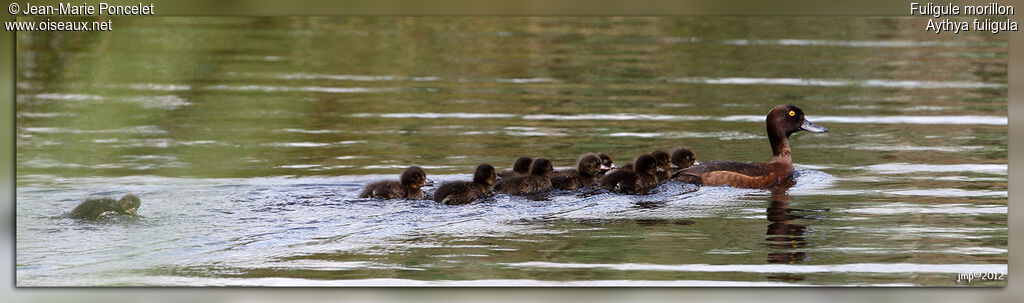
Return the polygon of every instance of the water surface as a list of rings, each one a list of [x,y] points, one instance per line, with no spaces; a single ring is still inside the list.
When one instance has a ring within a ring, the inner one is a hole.
[[[204,285],[580,285],[739,286],[860,285],[911,286],[1005,286],[1005,281],[956,282],[957,273],[1007,272],[1007,44],[1003,36],[969,33],[953,36],[928,34],[914,18],[423,18],[383,17],[375,18],[168,18],[116,19],[113,32],[20,32],[17,38],[17,132],[16,274],[18,286]],[[429,201],[375,201],[355,198],[363,184],[394,177],[407,165],[421,165],[434,181],[465,180],[479,162],[507,168],[517,156],[545,157],[568,168],[581,153],[604,151],[623,164],[641,153],[687,145],[703,160],[768,161],[771,154],[764,131],[764,114],[776,104],[798,104],[811,120],[830,129],[828,134],[796,133],[791,139],[797,172],[793,183],[767,191],[666,183],[649,195],[632,196],[589,190],[521,197],[499,196],[470,205],[446,206]],[[60,217],[87,197],[128,194],[142,197],[141,218],[112,217],[94,223]]]

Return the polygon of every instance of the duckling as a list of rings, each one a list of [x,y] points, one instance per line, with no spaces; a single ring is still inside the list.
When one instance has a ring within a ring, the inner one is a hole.
[[[565,190],[573,190],[587,186],[594,185],[597,181],[596,176],[604,167],[601,163],[601,159],[595,154],[589,153],[581,156],[578,161],[576,169],[572,169],[561,171],[561,174],[550,177],[552,187]]]
[[[516,177],[504,179],[495,186],[495,189],[504,194],[525,194],[534,193],[551,188],[550,176],[554,170],[551,161],[545,158],[539,158],[534,160],[530,170],[530,175]]]
[[[624,166],[618,168],[607,173],[603,178],[598,181],[599,187],[606,189],[613,190],[615,189],[619,182],[633,175],[632,168],[632,162],[628,167]]]
[[[504,170],[496,174],[503,179],[519,176],[528,175],[529,173],[529,169],[531,165],[533,160],[528,157],[519,157],[514,162],[512,170]]]
[[[656,174],[657,170],[656,159],[648,153],[636,158],[634,170],[628,170],[621,168],[615,170],[609,173],[601,182],[600,187],[602,188],[630,194],[639,194],[644,193],[658,186],[658,180]]]
[[[607,154],[603,152],[599,152],[596,154],[601,160],[601,164],[609,168],[609,170],[612,169],[616,168],[613,162],[611,157]]]
[[[671,168],[670,156],[667,152],[660,150],[655,150],[648,154],[655,158],[656,162],[656,175],[658,183],[664,182],[670,179],[670,175],[669,171]]]
[[[611,170],[616,168],[613,162],[611,157],[607,154],[603,152],[598,152],[596,155],[601,159],[602,169],[597,175],[597,180],[600,181],[604,177],[607,172]]]
[[[379,181],[367,185],[358,197],[363,198],[368,198],[391,199],[397,198],[416,199],[424,199],[424,194],[421,188],[426,184],[427,179],[424,170],[418,166],[410,166],[404,170],[400,177],[400,181],[388,180]]]
[[[76,219],[96,220],[104,214],[109,212],[113,212],[119,215],[129,215],[138,216],[137,210],[141,203],[140,199],[136,196],[132,194],[127,194],[119,200],[115,200],[111,198],[88,199],[76,207],[69,213],[69,217]]]
[[[671,156],[672,167],[670,169],[670,173],[674,173],[677,171],[687,168],[696,164],[700,164],[696,159],[695,155],[688,147],[682,146],[676,148],[673,152]]]
[[[633,169],[633,162],[629,162],[625,164],[618,168],[618,170],[632,171]]]
[[[671,178],[671,174],[666,172],[666,173],[661,172],[661,170],[665,170],[670,168],[669,161],[670,158],[666,152],[659,150],[655,150],[648,154],[655,157],[659,171],[657,174],[660,182],[664,182],[667,178]],[[617,168],[629,171],[633,171],[633,162],[629,162]]]
[[[494,167],[488,164],[481,164],[476,168],[472,182],[460,181],[447,182],[440,185],[434,195],[434,201],[440,202],[445,204],[456,205],[470,203],[480,198],[492,195],[492,190],[497,179]]]

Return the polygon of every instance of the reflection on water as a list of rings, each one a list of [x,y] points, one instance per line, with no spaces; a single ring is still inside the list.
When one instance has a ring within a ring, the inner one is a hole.
[[[793,224],[793,220],[805,218],[804,216],[794,215],[789,205],[791,198],[787,192],[793,185],[793,180],[786,180],[786,182],[770,189],[771,197],[766,217],[771,223],[767,226],[766,238],[768,242],[768,247],[781,252],[768,253],[767,260],[768,264],[793,264],[802,263],[806,257],[805,252],[799,250],[808,244],[803,236],[806,229],[805,225]],[[787,275],[774,275],[767,278],[778,280],[803,280],[803,276]]]
[[[916,21],[904,18],[184,18],[118,19],[119,29],[102,35],[79,32],[22,32],[17,36],[17,285],[705,285],[728,286],[833,285],[954,285],[958,273],[1007,271],[1007,44],[1003,36],[969,33],[948,37],[921,32]],[[791,140],[797,174],[792,183],[768,191],[665,183],[649,195],[627,196],[592,189],[522,197],[499,195],[474,204],[447,207],[430,201],[356,199],[364,184],[396,175],[408,165],[421,165],[433,181],[464,180],[480,162],[506,169],[517,156],[547,157],[558,167],[571,167],[581,153],[602,151],[625,164],[641,153],[686,145],[702,160],[766,161],[770,152],[763,126],[766,111],[777,104],[796,104],[830,134],[796,133]],[[98,222],[79,222],[58,216],[88,197],[127,194],[142,196],[141,218],[111,218]],[[1003,286],[1006,281],[973,281],[969,286]]]

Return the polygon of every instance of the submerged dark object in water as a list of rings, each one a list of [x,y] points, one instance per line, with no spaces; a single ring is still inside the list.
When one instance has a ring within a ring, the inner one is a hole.
[[[573,190],[596,184],[597,178],[597,174],[602,171],[606,167],[601,164],[601,159],[595,154],[589,153],[581,156],[578,161],[576,168],[562,171],[550,178],[552,187],[564,190]]]
[[[106,198],[88,199],[79,205],[69,213],[69,217],[76,219],[96,220],[104,214],[111,212],[121,215],[132,215],[137,216],[137,210],[141,203],[140,199],[136,196],[132,194],[127,194],[118,201],[108,197]]]
[[[766,117],[766,129],[773,153],[771,163],[757,163],[726,161],[710,161],[678,171],[673,175],[674,179],[683,182],[704,185],[725,185],[744,188],[765,188],[791,178],[794,171],[788,139],[791,134],[803,130],[814,132],[825,132],[829,130],[806,120],[803,111],[798,107],[791,105],[779,105],[772,109]]]
[[[418,199],[423,199],[424,195],[422,188],[427,182],[426,174],[423,169],[418,166],[410,166],[404,170],[400,177],[400,181],[388,180],[375,182],[367,185],[359,196],[361,198],[370,198],[391,199],[395,198]]]
[[[481,164],[476,168],[472,182],[462,181],[454,181],[441,184],[434,195],[434,200],[443,203],[453,205],[470,203],[480,198],[492,195],[492,190],[497,179],[493,166],[486,164]]]
[[[636,158],[633,169],[619,168],[607,174],[601,181],[600,187],[618,192],[633,194],[642,194],[658,186],[657,171],[657,162],[654,157],[649,154],[645,154]]]
[[[554,170],[551,161],[545,158],[537,158],[532,164],[529,175],[510,178],[501,180],[495,187],[498,192],[506,194],[525,194],[534,193],[551,188],[550,176]]]

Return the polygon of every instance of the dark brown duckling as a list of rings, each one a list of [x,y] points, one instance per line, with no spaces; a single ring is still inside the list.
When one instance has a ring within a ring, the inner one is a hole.
[[[703,185],[726,185],[735,187],[763,189],[783,182],[791,178],[794,170],[789,142],[790,135],[799,131],[822,132],[828,132],[827,128],[817,125],[806,119],[803,111],[798,107],[791,105],[779,105],[770,110],[766,118],[766,130],[773,154],[770,162],[762,163],[727,161],[711,161],[680,170],[673,175],[675,179],[682,182]]]
[[[601,188],[632,194],[642,194],[654,188],[659,184],[656,177],[657,168],[655,158],[649,154],[645,154],[636,158],[633,171],[620,168],[612,171],[601,180]]]
[[[424,170],[417,166],[410,166],[404,170],[400,177],[400,181],[388,180],[375,182],[367,185],[358,197],[363,198],[368,198],[391,199],[397,198],[416,199],[423,199],[424,195],[422,188],[426,183],[427,179]]]
[[[472,182],[462,181],[457,181],[447,182],[440,185],[434,195],[435,201],[451,205],[456,205],[470,203],[480,198],[487,197],[492,195],[492,190],[497,179],[495,169],[490,164],[481,164],[476,168]]]
[[[550,177],[552,187],[564,190],[573,190],[596,184],[597,178],[597,174],[602,170],[601,160],[597,155],[590,153],[581,156],[578,161],[576,169],[572,169],[561,171],[561,174]]]
[[[669,170],[671,169],[670,155],[666,152],[661,150],[655,150],[648,154],[655,158],[656,162],[656,173],[657,181],[660,183],[664,182],[670,179],[670,174]]]
[[[496,174],[503,179],[511,178],[518,176],[528,175],[533,160],[528,157],[519,157],[514,162],[512,170],[504,170]]]
[[[660,150],[656,150],[648,154],[656,158],[657,165],[659,170],[657,174],[659,178],[659,182],[663,182],[667,178],[671,178],[671,173],[662,173],[661,170],[665,170],[668,166],[670,169],[670,165],[667,165],[669,157],[666,152]],[[628,162],[617,168],[629,171],[633,171],[633,162]]]
[[[550,176],[554,170],[552,164],[547,158],[538,158],[533,161],[529,175],[510,178],[501,180],[495,187],[498,192],[506,194],[529,194],[549,189],[551,186]]]
[[[677,147],[673,152],[671,156],[671,160],[672,166],[670,169],[670,174],[675,172],[689,167],[699,163],[696,159],[695,154],[687,147],[683,146],[681,147]]]
[[[120,215],[130,215],[137,216],[137,210],[141,203],[140,199],[136,196],[132,194],[127,194],[119,200],[115,200],[111,198],[88,199],[76,207],[69,213],[69,217],[76,219],[96,220],[104,214],[110,212]]]
[[[628,167],[622,166],[607,173],[603,178],[599,180],[599,187],[610,190],[614,190],[618,184],[622,181],[627,178],[631,178],[633,174],[632,167],[632,162]]]
[[[600,181],[604,177],[607,172],[616,168],[615,164],[613,162],[611,157],[607,154],[603,152],[598,152],[596,155],[601,159],[602,169],[597,175],[597,180]]]
[[[633,169],[633,162],[628,162],[619,167],[618,170],[632,171]]]

